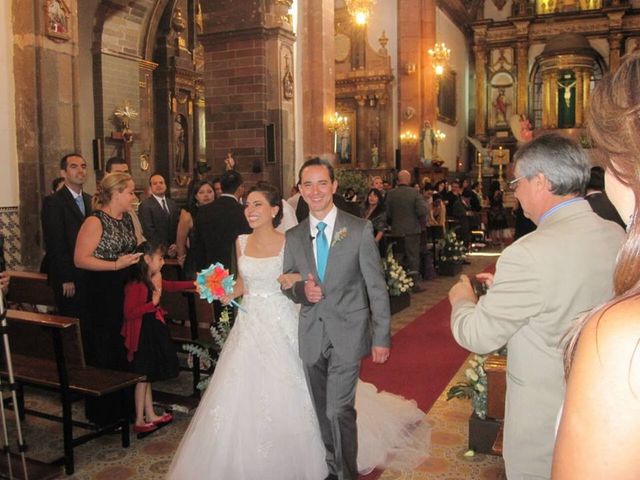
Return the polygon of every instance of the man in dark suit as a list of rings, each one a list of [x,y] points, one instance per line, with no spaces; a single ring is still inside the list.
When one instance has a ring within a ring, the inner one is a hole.
[[[81,225],[86,217],[91,211],[91,196],[83,192],[82,187],[86,180],[87,170],[87,163],[77,152],[63,156],[60,162],[61,173],[65,180],[63,187],[50,196],[46,210],[42,212],[43,216],[43,231],[49,263],[48,270],[49,282],[53,289],[59,314],[69,316],[80,317],[80,308],[82,304],[83,272],[75,267],[73,259],[77,235]]]
[[[149,179],[150,193],[152,194],[140,204],[138,211],[139,218],[142,225],[144,237],[151,242],[157,244],[161,243],[167,246],[167,255],[174,258],[177,252],[176,239],[177,228],[180,211],[178,204],[166,196],[167,188],[165,181],[162,175],[155,173]]]
[[[410,186],[411,176],[407,170],[401,170],[398,175],[398,186],[387,194],[385,204],[388,222],[391,226],[391,236],[404,237],[404,246],[405,258],[403,263],[414,280],[414,291],[419,292],[424,290],[419,284],[421,280],[419,270],[421,227],[421,218],[427,216],[427,206],[421,194],[414,188]]]
[[[591,172],[590,179],[585,197],[594,212],[602,218],[606,220],[612,221],[618,224],[624,229],[626,228],[625,224],[615,208],[604,191],[605,188],[604,171],[600,166],[591,167]]]
[[[207,268],[211,263],[220,262],[227,268],[231,268],[234,260],[233,255],[235,242],[238,235],[252,232],[244,215],[244,208],[240,201],[244,192],[244,185],[242,177],[239,172],[232,170],[227,170],[220,179],[222,192],[221,196],[213,202],[199,208],[194,224],[195,238],[196,258],[198,269]]]

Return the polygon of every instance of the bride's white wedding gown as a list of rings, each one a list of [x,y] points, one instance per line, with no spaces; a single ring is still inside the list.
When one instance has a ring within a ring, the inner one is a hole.
[[[179,480],[199,479],[252,480],[323,480],[327,474],[324,448],[298,353],[298,307],[282,294],[277,278],[282,272],[282,251],[278,257],[258,258],[240,255],[239,270],[244,282],[245,294],[234,326],[226,342],[209,385],[172,461],[167,478]],[[424,415],[412,402],[387,393],[378,393],[373,385],[359,381],[356,400],[359,451],[358,466],[361,473],[368,473],[376,467],[397,466],[413,467],[426,457],[430,433],[423,423]],[[240,236],[241,251],[245,251],[246,236]]]

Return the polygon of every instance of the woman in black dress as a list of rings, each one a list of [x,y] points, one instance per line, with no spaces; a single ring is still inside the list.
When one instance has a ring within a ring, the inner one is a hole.
[[[87,363],[92,366],[123,371],[128,371],[123,339],[120,334],[123,318],[124,286],[128,276],[128,268],[137,262],[141,254],[135,252],[137,242],[132,220],[129,211],[135,198],[133,181],[130,175],[125,173],[110,173],[103,178],[94,197],[94,211],[83,223],[78,235],[74,257],[75,266],[86,270],[87,292],[85,310],[86,318],[82,325],[87,327],[83,334],[87,348],[85,355]],[[124,403],[117,393],[86,400],[86,415],[88,420],[100,426],[115,424],[122,416],[123,405],[127,414],[134,409],[131,397]]]
[[[186,209],[181,211],[177,229],[176,243],[177,249],[177,259],[181,266],[184,279],[195,279],[197,271],[194,250],[190,247],[194,246],[195,238],[194,221],[199,207],[212,202],[215,200],[215,195],[214,184],[210,181],[205,179],[196,182],[193,189],[193,193],[190,198]]]
[[[366,198],[364,207],[363,218],[370,220],[372,222],[374,233],[374,238],[379,247],[381,256],[386,255],[386,243],[384,236],[388,226],[386,219],[386,212],[382,195],[379,190],[375,188],[371,188],[368,193]]]

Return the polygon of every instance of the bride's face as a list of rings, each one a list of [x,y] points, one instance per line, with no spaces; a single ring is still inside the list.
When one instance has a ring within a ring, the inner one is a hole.
[[[269,225],[273,228],[273,219],[278,211],[278,207],[272,207],[266,197],[262,192],[254,191],[248,195],[246,203],[245,216],[251,228],[255,229],[265,225]]]

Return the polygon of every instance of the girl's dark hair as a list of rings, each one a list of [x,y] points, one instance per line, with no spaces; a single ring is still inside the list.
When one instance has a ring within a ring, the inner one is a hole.
[[[214,193],[215,195],[215,190],[212,181],[207,179],[203,179],[196,182],[193,186],[192,193],[188,201],[187,206],[187,210],[194,218],[198,208],[197,203],[196,196],[201,187],[205,185],[209,185]]]
[[[373,193],[378,199],[378,203],[376,207],[372,213],[371,212],[370,218],[376,217],[380,214],[385,210],[384,203],[384,199],[380,191],[375,188],[371,188],[368,192],[365,201],[365,207],[368,208],[369,206],[369,196]]]
[[[138,259],[138,264],[133,266],[129,270],[129,280],[135,282],[140,282],[146,285],[149,289],[153,290],[155,288],[148,277],[148,266],[143,256],[149,255],[150,256],[157,252],[164,256],[166,252],[166,248],[163,244],[146,241],[137,246],[133,253],[140,253],[144,254]]]
[[[274,228],[279,225],[283,217],[283,206],[282,204],[283,200],[278,188],[269,182],[263,181],[259,181],[249,190],[249,194],[255,192],[260,192],[265,196],[271,207],[278,207],[278,211],[272,221]]]

